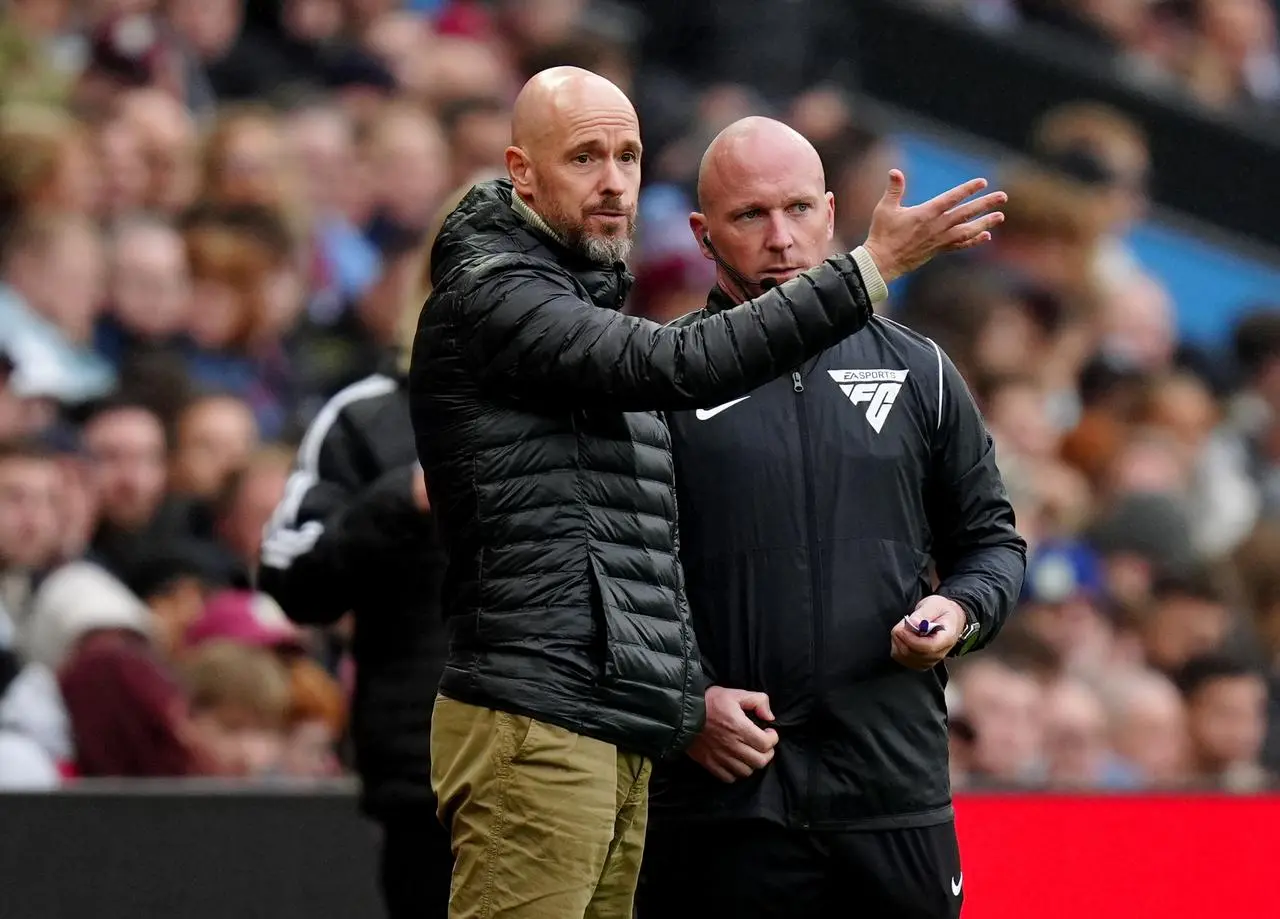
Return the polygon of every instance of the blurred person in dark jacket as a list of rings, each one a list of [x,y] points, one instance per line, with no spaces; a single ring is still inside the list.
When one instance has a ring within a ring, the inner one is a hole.
[[[384,828],[381,886],[391,916],[446,916],[452,859],[447,834],[434,817],[435,803],[428,780],[431,709],[445,653],[438,599],[444,563],[416,462],[403,374],[371,376],[339,392],[324,406],[304,437],[286,493],[265,533],[258,576],[260,588],[273,596],[292,619],[306,625],[330,625],[354,611],[354,651],[357,681],[352,726],[364,811]]]
[[[682,327],[664,326],[620,312],[632,282],[626,266],[633,236],[642,152],[636,112],[620,89],[594,73],[555,67],[532,78],[516,101],[506,162],[510,179],[478,184],[446,221],[432,252],[434,290],[420,320],[410,376],[411,410],[428,487],[450,558],[444,598],[451,647],[432,721],[432,777],[456,855],[451,916],[622,916],[630,913],[643,845],[651,762],[680,752],[703,727],[706,681],[698,661],[679,562],[670,438],[659,410],[704,408],[743,396],[864,327],[886,282],[943,250],[984,241],[986,226],[965,206],[944,215],[941,201],[921,210],[889,206],[882,238],[798,272],[779,272],[757,299]],[[954,206],[982,187],[980,181],[952,191]],[[744,692],[743,707],[762,700]]]
[[[714,685],[706,690],[707,729],[689,747],[689,758],[656,767],[650,844],[641,908],[647,915],[760,917],[835,914],[850,902],[878,917],[958,916],[964,895],[949,785],[944,661],[988,644],[1017,603],[1026,555],[995,460],[993,444],[963,380],[937,344],[889,320],[874,316],[861,331],[792,368],[791,374],[717,406],[668,414],[681,516],[680,555],[704,669]],[[707,150],[699,175],[699,211],[689,218],[694,235],[720,270],[705,309],[676,324],[705,320],[759,295],[766,279],[788,284],[828,255],[836,211],[818,153],[804,137],[776,120],[749,117],[726,128]],[[1001,191],[967,204],[955,190],[919,206],[919,212],[973,221],[985,231],[1000,224]],[[877,262],[904,189],[896,173],[872,216],[867,246]],[[740,687],[768,700],[747,705],[728,687]]]
[[[273,596],[295,622],[312,625],[334,625],[349,611],[354,613],[355,696],[352,717],[357,769],[363,785],[362,809],[384,829],[379,884],[391,919],[428,919],[447,916],[452,862],[448,833],[435,816],[436,801],[430,785],[430,716],[446,650],[439,600],[445,563],[415,450],[405,384],[410,341],[416,325],[405,324],[400,360],[395,365],[342,389],[322,408],[305,435],[282,502],[266,527],[258,576],[260,588]],[[458,189],[444,204],[446,211],[455,206],[465,189]]]

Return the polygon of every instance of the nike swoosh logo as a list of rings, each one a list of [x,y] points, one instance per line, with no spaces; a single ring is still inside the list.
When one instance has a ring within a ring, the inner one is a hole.
[[[954,878],[951,881],[951,888],[953,896],[959,896],[962,889],[963,881],[963,876],[962,872],[958,879]]]
[[[735,405],[749,398],[749,396],[745,396],[708,409],[697,409],[694,414],[698,420],[707,420]]]

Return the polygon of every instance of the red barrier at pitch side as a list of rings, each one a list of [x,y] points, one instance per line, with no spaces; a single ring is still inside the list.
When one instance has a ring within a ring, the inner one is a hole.
[[[1123,796],[997,795],[958,795],[956,807],[964,870],[965,919],[1226,919],[1230,917],[1280,919],[1280,884],[1271,877],[1280,861],[1280,796]]]

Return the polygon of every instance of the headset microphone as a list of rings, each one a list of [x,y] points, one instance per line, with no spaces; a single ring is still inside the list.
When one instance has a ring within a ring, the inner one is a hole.
[[[753,299],[751,288],[758,288],[765,292],[778,286],[777,280],[771,277],[767,277],[759,281],[753,281],[723,260],[709,238],[709,234],[704,233],[702,240],[715,261],[739,286],[743,295],[748,299]]]

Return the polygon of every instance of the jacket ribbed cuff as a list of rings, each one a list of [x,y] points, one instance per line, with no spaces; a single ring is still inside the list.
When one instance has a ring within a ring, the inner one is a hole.
[[[887,285],[883,279],[870,253],[864,247],[858,246],[851,254],[858,268],[870,301],[874,305],[887,300],[889,292]]]

